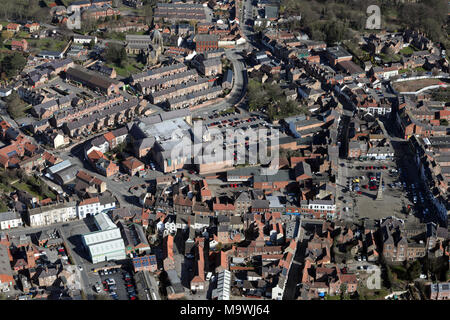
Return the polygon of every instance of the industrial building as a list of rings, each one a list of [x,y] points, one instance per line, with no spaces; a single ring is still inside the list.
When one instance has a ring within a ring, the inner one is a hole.
[[[90,256],[92,263],[95,263],[113,260],[121,260],[126,258],[124,241],[122,239],[120,230],[111,220],[106,213],[100,213],[94,216],[95,223],[99,231],[96,231],[82,235],[82,240]]]

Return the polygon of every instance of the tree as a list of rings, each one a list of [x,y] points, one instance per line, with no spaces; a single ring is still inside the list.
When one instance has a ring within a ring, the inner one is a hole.
[[[409,281],[412,281],[416,279],[420,276],[422,270],[422,266],[418,260],[415,260],[413,263],[408,266],[407,271],[407,276]]]
[[[105,60],[109,63],[113,63],[118,66],[122,67],[126,65],[127,59],[127,54],[125,49],[122,45],[114,43],[110,43],[108,46],[107,50],[105,52],[105,57],[104,55]]]
[[[14,92],[5,99],[8,112],[13,119],[14,119],[18,118],[22,116],[26,105],[25,104],[20,98],[18,94]]]
[[[14,53],[4,57],[0,64],[1,73],[2,72],[4,72],[8,78],[14,77],[20,73],[25,66],[26,64],[26,60],[22,54],[18,53]]]

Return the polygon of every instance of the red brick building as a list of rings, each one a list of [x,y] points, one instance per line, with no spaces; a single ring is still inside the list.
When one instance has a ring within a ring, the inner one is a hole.
[[[195,37],[196,48],[196,52],[199,53],[210,50],[215,50],[219,48],[218,43],[218,36],[216,35],[202,34],[197,34]]]

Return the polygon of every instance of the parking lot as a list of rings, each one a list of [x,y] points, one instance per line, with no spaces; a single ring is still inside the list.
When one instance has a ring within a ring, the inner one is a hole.
[[[101,290],[109,295],[114,299],[119,300],[136,300],[136,288],[134,280],[130,272],[122,268],[110,268],[112,269],[101,270],[98,272],[101,280],[101,284],[99,284]]]
[[[357,219],[365,218],[376,219],[384,218],[389,216],[405,214],[404,208],[410,205],[403,185],[399,179],[399,173],[396,165],[393,161],[386,160],[382,161],[344,161],[341,170],[343,175],[340,187],[343,195],[338,198],[342,203],[342,211],[346,217]],[[380,177],[382,177],[382,200],[376,200],[380,181]]]

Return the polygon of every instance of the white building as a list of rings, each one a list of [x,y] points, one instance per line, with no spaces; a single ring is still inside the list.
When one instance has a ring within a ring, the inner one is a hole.
[[[302,213],[307,214],[320,215],[321,218],[325,218],[332,219],[335,217],[336,211],[336,204],[331,200],[313,200],[309,201],[305,200],[301,200],[301,207]]]
[[[84,219],[88,215],[92,216],[102,212],[106,212],[115,208],[116,205],[114,197],[104,196],[100,197],[96,197],[87,199],[79,203],[77,208],[78,214],[78,219]]]
[[[102,212],[94,216],[95,224],[99,230],[97,231],[82,235],[82,240],[89,253],[92,263],[95,263],[114,260],[119,260],[126,259],[125,245],[121,235],[120,229],[113,223],[106,213]]]
[[[231,272],[227,270],[224,270],[218,274],[217,285],[216,289],[213,290],[212,295],[214,299],[221,300],[230,300],[231,282]]]
[[[90,44],[93,40],[95,45],[97,42],[97,37],[78,35],[74,35],[73,38],[73,42],[76,44]]]
[[[369,150],[367,152],[367,157],[371,158],[375,158],[377,160],[383,160],[390,159],[394,157],[394,152],[392,148],[387,146],[385,147],[375,147],[369,148]]]
[[[47,206],[30,209],[28,211],[29,222],[31,227],[50,225],[50,224],[62,222],[66,222],[77,218],[76,202],[67,202],[65,203],[60,203]]]
[[[17,212],[10,211],[8,212],[4,212],[0,213],[0,230],[2,230],[19,227],[23,225],[22,220],[20,216]]]

